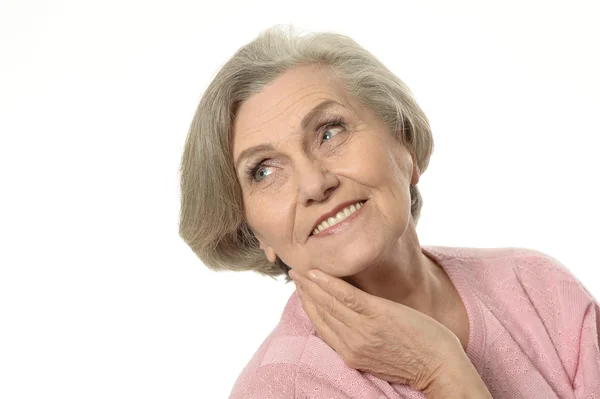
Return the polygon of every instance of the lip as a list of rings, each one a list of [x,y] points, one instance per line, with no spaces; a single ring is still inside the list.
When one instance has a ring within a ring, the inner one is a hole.
[[[357,200],[352,200],[341,203],[334,208],[330,211],[322,215],[316,222],[313,226],[309,233],[309,237],[312,237],[314,235],[312,233],[319,224],[325,220],[331,217],[335,217],[335,215],[346,207],[360,202],[366,203],[368,201],[365,199],[355,199]],[[334,227],[333,225],[329,228]]]

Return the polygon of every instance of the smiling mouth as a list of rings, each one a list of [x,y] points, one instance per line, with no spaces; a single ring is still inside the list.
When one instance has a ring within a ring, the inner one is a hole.
[[[315,228],[311,234],[311,236],[315,236],[325,230],[342,222],[349,217],[358,211],[367,200],[364,200],[348,206],[339,211],[335,216],[330,217],[323,221]]]

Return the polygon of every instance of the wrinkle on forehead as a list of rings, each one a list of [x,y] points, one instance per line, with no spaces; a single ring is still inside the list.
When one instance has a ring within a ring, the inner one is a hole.
[[[308,66],[310,67],[300,67],[293,73],[285,73],[270,84],[264,87],[262,91],[252,96],[242,103],[238,109],[233,128],[233,139],[232,146],[237,148],[239,143],[252,139],[254,135],[272,123],[277,123],[278,118],[284,119],[280,122],[285,125],[285,130],[300,133],[299,129],[294,126],[294,122],[298,123],[317,101],[327,98],[331,98],[351,109],[351,105],[346,96],[343,88],[330,73]],[[305,84],[301,83],[304,75],[309,82]],[[296,111],[303,106],[307,108],[300,113]],[[306,99],[312,96],[316,96],[314,102]],[[272,88],[277,85],[277,92]],[[279,128],[272,131],[283,130]]]
[[[346,101],[334,93],[326,91],[320,90],[302,94],[290,101],[289,104],[283,105],[289,97],[280,101],[266,109],[255,114],[259,120],[255,123],[248,126],[244,126],[243,130],[239,131],[240,138],[244,138],[255,133],[265,126],[279,118],[285,116],[289,116],[283,120],[288,122],[287,128],[297,130],[294,124],[295,121],[299,122],[310,109],[321,101],[327,99],[333,99],[346,106]],[[312,96],[318,96],[313,100],[308,101],[309,106],[306,106],[306,111],[302,113],[296,111],[305,105],[304,100]],[[240,125],[245,125],[248,121],[238,117],[236,120],[236,128]],[[255,105],[245,102],[240,108],[250,105]],[[251,98],[248,101],[256,102],[256,98]],[[252,108],[248,114],[252,115]],[[295,93],[290,96],[299,93]]]

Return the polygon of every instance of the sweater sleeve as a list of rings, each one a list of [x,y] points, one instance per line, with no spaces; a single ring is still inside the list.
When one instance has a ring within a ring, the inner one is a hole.
[[[236,382],[230,394],[229,399],[295,399],[295,388],[296,366],[292,364],[270,364],[259,367],[256,371],[251,374],[246,374],[242,373]]]
[[[538,251],[532,251],[531,256],[520,270],[520,280],[526,284],[528,293],[536,306],[538,313],[542,319],[560,357],[576,399],[589,399],[600,398],[600,351],[599,347],[600,321],[600,308],[597,301],[577,278],[570,271],[566,266],[551,256]]]
[[[578,364],[573,382],[575,398],[580,399],[587,399],[600,398],[600,307],[597,300],[596,301],[586,289],[591,300],[585,312],[584,319],[582,324],[579,343]]]
[[[391,388],[385,393],[368,379],[340,375],[335,378],[306,365],[278,363],[260,366],[252,375],[243,375],[236,382],[228,399],[298,399],[302,398],[321,399],[402,399],[400,395]]]

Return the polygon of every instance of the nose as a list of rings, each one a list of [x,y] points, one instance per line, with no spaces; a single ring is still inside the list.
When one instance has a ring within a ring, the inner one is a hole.
[[[339,184],[339,180],[335,174],[324,168],[322,163],[318,159],[303,158],[296,166],[296,171],[299,184],[299,203],[306,206],[313,201],[322,201],[329,197],[334,190]]]

